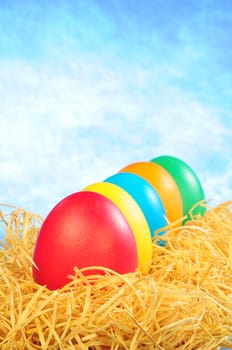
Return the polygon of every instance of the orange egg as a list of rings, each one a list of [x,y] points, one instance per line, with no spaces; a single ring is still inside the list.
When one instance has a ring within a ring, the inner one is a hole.
[[[157,191],[166,210],[168,222],[173,222],[183,216],[183,209],[182,198],[178,187],[175,181],[168,171],[161,166],[155,163],[149,162],[139,162],[131,163],[123,168],[118,172],[130,172],[138,175],[142,177],[150,183]]]

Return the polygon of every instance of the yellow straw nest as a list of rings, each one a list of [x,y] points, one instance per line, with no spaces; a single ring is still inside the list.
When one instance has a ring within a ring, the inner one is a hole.
[[[5,231],[5,236],[0,253],[0,350],[47,349],[51,350],[64,349],[99,350],[128,349],[132,350],[149,349],[167,350],[180,349],[204,350],[217,349],[221,346],[232,346],[229,341],[232,330],[232,200],[213,209],[209,208],[203,218],[196,218],[179,229],[170,226],[165,237],[167,243],[163,247],[153,242],[153,258],[149,273],[142,275],[139,271],[125,275],[120,275],[107,270],[104,276],[85,277],[76,267],[74,277],[70,276],[70,283],[60,290],[52,291],[35,283],[32,277],[32,258],[35,243],[43,218],[20,209],[2,206],[1,223]]]

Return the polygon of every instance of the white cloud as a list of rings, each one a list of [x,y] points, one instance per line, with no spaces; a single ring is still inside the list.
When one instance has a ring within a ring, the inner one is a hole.
[[[213,207],[223,202],[225,202],[232,199],[232,163],[231,161],[228,165],[227,169],[224,171],[220,171],[216,174],[212,175],[212,173],[210,172],[206,172],[202,174],[202,180],[204,183],[204,188],[207,200],[208,200],[208,204],[212,207]]]
[[[38,211],[44,215],[54,205],[67,194],[79,190],[84,186],[107,177],[128,163],[137,160],[147,160],[165,153],[176,155],[189,162],[203,172],[204,164],[212,151],[219,156],[228,141],[228,132],[214,111],[198,102],[186,92],[162,81],[159,71],[145,70],[139,67],[127,70],[121,67],[114,69],[107,68],[99,62],[89,61],[83,57],[64,66],[34,66],[22,61],[12,61],[2,62],[0,69],[0,101],[1,109],[0,124],[1,155],[0,180],[2,184],[1,201],[23,206],[32,211]],[[216,193],[217,184],[225,187],[221,192],[222,197],[226,192],[225,182],[229,185],[229,171],[226,180],[222,178],[211,180]],[[199,158],[201,165],[197,165]]]

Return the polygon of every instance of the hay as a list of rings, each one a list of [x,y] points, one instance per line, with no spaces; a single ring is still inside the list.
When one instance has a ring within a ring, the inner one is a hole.
[[[58,291],[51,291],[33,282],[31,270],[33,249],[42,221],[40,217],[16,208],[7,208],[9,214],[1,214],[1,224],[6,232],[0,253],[0,346],[2,350],[44,349],[54,350],[63,349],[100,350],[143,349],[147,350],[156,349],[160,350],[187,349],[195,350],[204,349],[216,349],[220,346],[229,346],[228,338],[232,332],[232,201],[207,211],[204,217],[193,220],[180,229],[171,226],[166,236],[167,244],[163,246],[153,243],[153,258],[149,273],[143,276],[139,271],[125,275],[119,275],[107,270],[104,276],[85,277],[77,268],[73,277],[70,276],[70,283]]]

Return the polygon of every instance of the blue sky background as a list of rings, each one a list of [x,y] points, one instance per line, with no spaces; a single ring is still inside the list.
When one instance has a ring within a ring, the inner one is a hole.
[[[65,196],[77,191],[91,183],[103,180],[131,162],[147,160],[165,154],[174,155],[184,160],[196,171],[203,185],[209,204],[213,206],[232,198],[232,52],[231,38],[232,28],[232,2],[224,0],[181,1],[177,0],[146,0],[140,1],[124,0],[75,0],[30,0],[1,0],[0,5],[0,107],[0,202],[12,204],[46,216],[52,207]]]

